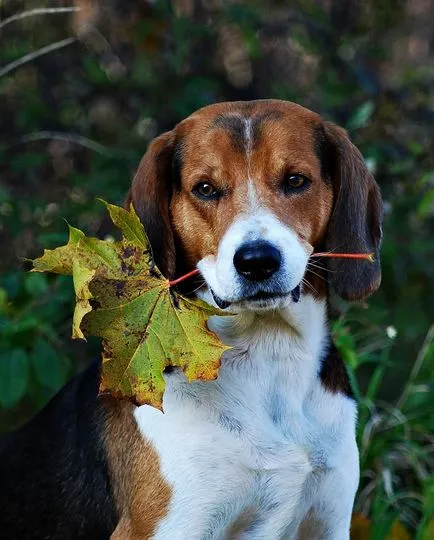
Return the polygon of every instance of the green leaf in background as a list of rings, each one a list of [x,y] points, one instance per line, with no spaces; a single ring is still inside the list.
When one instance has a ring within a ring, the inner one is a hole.
[[[7,308],[8,298],[7,292],[4,288],[0,287],[0,314],[3,313],[5,313]]]
[[[367,101],[358,108],[354,112],[349,119],[346,126],[349,131],[354,130],[363,127],[367,124],[371,117],[374,111],[375,107],[374,103],[371,101]]]
[[[432,518],[424,530],[422,537],[423,540],[432,540],[434,537],[434,518]]]
[[[13,349],[13,350],[1,353],[0,356],[0,405],[3,407],[10,407],[16,404],[22,398],[26,391],[29,380],[29,366],[27,353],[20,349]]]
[[[423,486],[423,516],[417,532],[416,540],[432,540],[434,537],[434,478],[430,477],[425,479]]]
[[[430,215],[434,215],[434,188],[425,192],[418,206],[418,213],[420,217],[424,218]]]
[[[24,284],[26,292],[33,297],[37,297],[43,294],[47,291],[48,287],[48,281],[47,277],[43,274],[27,274],[25,280],[25,284]]]
[[[68,373],[67,367],[59,356],[59,354],[50,343],[40,337],[35,343],[32,351],[30,355],[30,361],[35,377],[41,385],[45,386],[54,391],[61,387],[66,381]]]

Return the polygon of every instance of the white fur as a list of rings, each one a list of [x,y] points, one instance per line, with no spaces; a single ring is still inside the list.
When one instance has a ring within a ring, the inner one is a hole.
[[[308,539],[343,540],[349,538],[349,526],[353,501],[358,482],[358,453],[355,441],[356,408],[352,400],[340,393],[335,394],[325,389],[320,379],[321,360],[329,345],[325,301],[315,301],[312,296],[302,295],[298,303],[294,303],[290,293],[302,280],[310,253],[291,229],[258,204],[253,183],[249,177],[248,208],[234,222],[223,237],[216,257],[206,257],[197,264],[208,285],[199,294],[210,303],[214,303],[210,288],[222,299],[232,302],[233,316],[213,318],[209,324],[225,343],[234,347],[224,354],[218,380],[210,382],[188,382],[181,371],[175,371],[165,376],[164,414],[149,406],[138,407],[135,416],[143,437],[152,442],[161,460],[161,470],[172,490],[168,513],[160,522],[153,538],[157,540],[253,540]],[[236,251],[243,243],[264,239],[279,249],[282,255],[281,268],[271,278],[259,283],[249,283],[237,274],[232,261]],[[282,293],[282,298],[262,301],[244,300],[257,290]],[[251,127],[246,124],[247,146]]]
[[[358,454],[354,436],[356,412],[354,402],[341,394],[332,394],[324,388],[318,376],[321,356],[327,346],[326,304],[304,295],[299,302],[276,313],[256,314],[248,311],[232,317],[215,318],[210,325],[232,349],[225,353],[218,381],[188,383],[181,371],[166,375],[167,386],[164,399],[164,414],[148,406],[136,409],[136,418],[143,436],[152,442],[161,459],[161,470],[174,491],[167,516],[161,521],[154,536],[156,540],[255,539],[272,540],[297,538],[298,528],[307,515],[319,523],[316,535],[306,537],[336,540],[349,538],[349,523],[354,496],[358,482]],[[230,537],[230,531],[248,513],[250,526]]]

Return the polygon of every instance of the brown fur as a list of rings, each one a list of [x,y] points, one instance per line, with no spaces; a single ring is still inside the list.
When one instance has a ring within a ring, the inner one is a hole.
[[[115,540],[144,540],[150,538],[155,531],[159,521],[167,514],[169,502],[171,497],[171,490],[161,473],[158,455],[149,442],[145,441],[139,431],[134,418],[134,407],[131,403],[115,399],[108,396],[102,396],[106,415],[104,440],[118,514],[121,518],[111,538]]]

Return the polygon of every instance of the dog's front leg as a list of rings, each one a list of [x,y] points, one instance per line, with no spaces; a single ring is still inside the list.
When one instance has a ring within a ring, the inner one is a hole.
[[[316,499],[311,510],[300,528],[297,540],[349,540],[350,534],[351,519],[354,501],[359,481],[359,461],[357,447],[355,441],[347,449],[347,453],[339,468],[333,468],[326,472],[319,483]]]

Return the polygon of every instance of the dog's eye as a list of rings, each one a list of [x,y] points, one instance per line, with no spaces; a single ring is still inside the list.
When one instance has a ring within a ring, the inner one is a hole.
[[[199,182],[193,189],[193,193],[197,196],[203,199],[216,199],[220,197],[220,192],[214,188],[212,184],[208,182]]]
[[[286,174],[284,180],[284,185],[283,183],[284,191],[287,193],[294,191],[299,190],[308,186],[310,181],[306,176],[299,174]]]

